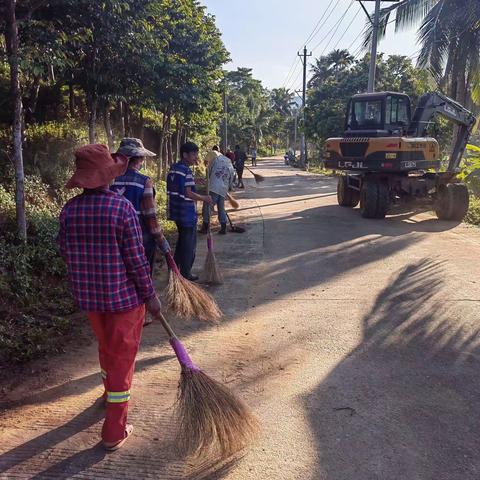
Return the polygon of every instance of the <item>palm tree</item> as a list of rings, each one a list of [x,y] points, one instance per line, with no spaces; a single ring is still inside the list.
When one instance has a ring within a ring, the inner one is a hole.
[[[464,104],[469,102],[472,91],[472,85],[480,83],[480,2],[476,0],[401,0],[400,2],[381,10],[379,35],[383,37],[391,15],[395,11],[395,26],[396,32],[420,24],[418,31],[418,41],[421,46],[417,62],[420,67],[428,68],[441,88],[447,91],[451,97]],[[367,34],[365,45],[370,41],[371,30]],[[475,92],[480,96],[480,92]]]
[[[278,113],[283,115],[291,116],[292,108],[295,104],[294,97],[294,93],[290,92],[290,90],[285,88],[274,88],[270,93],[270,99],[271,107],[274,113]]]
[[[350,67],[354,61],[354,57],[346,50],[337,50],[339,49],[331,51],[328,55],[316,59],[316,63],[311,67],[312,76],[309,83],[310,86],[316,86],[330,76],[336,77],[339,73],[344,71]]]

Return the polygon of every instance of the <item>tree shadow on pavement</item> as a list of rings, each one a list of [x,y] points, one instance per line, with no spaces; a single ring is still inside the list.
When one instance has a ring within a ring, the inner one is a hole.
[[[363,319],[363,342],[348,354],[316,389],[305,396],[303,400],[315,440],[318,454],[317,470],[312,473],[311,479],[340,480],[404,479],[467,480],[478,479],[480,470],[478,426],[480,422],[478,373],[480,366],[480,330],[471,328],[471,318],[464,318],[461,305],[445,299],[442,290],[444,274],[442,264],[431,260],[422,260],[412,263],[392,278],[389,284],[378,296],[370,311]]]
[[[75,475],[80,474],[101,461],[105,458],[107,454],[101,444],[98,444],[86,450],[80,451],[45,470],[31,477],[31,480],[48,480],[54,478],[54,479],[65,480],[73,478]]]
[[[85,430],[99,422],[104,416],[104,411],[99,400],[66,423],[59,427],[38,436],[0,455],[0,473],[4,473],[13,467],[30,459],[38,455],[44,454],[48,450],[69,439],[78,433]],[[100,460],[104,456],[100,456],[94,448],[86,451],[82,451],[78,453],[78,457],[82,459],[82,463],[85,467]]]
[[[21,406],[32,405],[49,402],[54,402],[60,398],[65,398],[74,395],[79,395],[102,385],[100,373],[94,373],[89,375],[71,380],[33,395],[14,402],[6,402],[1,408],[5,410]],[[175,358],[175,355],[164,355],[146,358],[137,361],[135,367],[137,373],[147,369],[152,366]]]

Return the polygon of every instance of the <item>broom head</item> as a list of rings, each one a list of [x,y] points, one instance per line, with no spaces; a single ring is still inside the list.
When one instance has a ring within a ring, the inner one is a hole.
[[[252,172],[253,175],[256,182],[259,183],[263,182],[265,179],[266,178],[262,175],[258,174]]]
[[[223,277],[219,268],[213,249],[213,241],[209,230],[207,237],[207,255],[205,260],[204,269],[204,281],[212,285],[219,285],[223,283]]]
[[[199,456],[206,453],[219,454],[225,458],[242,449],[254,438],[260,428],[256,418],[244,402],[233,394],[230,390],[201,371],[192,361],[183,345],[177,338],[173,337],[170,342],[182,367],[182,371],[176,403],[176,413],[178,424],[176,439],[177,446],[184,455],[191,456]]]
[[[203,321],[209,321],[214,323],[218,323],[222,316],[222,312],[211,295],[194,283],[184,278],[180,273],[171,255],[167,255],[167,261],[170,267],[169,281],[165,293],[167,307],[178,316],[185,318],[190,318],[195,317]]]
[[[245,233],[246,229],[243,227],[233,224],[231,226],[231,231],[235,233]]]
[[[223,277],[220,270],[213,250],[208,249],[205,261],[204,268],[204,281],[209,284],[214,285],[221,285],[223,282]]]
[[[233,209],[238,209],[240,206],[239,202],[232,196],[229,194],[227,194],[227,198],[230,204]]]

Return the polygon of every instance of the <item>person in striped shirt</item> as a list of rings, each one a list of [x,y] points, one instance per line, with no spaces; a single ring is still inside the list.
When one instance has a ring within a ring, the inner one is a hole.
[[[75,151],[76,170],[66,185],[67,188],[82,188],[83,192],[68,201],[60,213],[60,227],[57,241],[60,252],[66,263],[69,280],[77,306],[87,314],[99,344],[99,360],[105,391],[103,397],[106,401],[105,419],[102,430],[103,446],[108,450],[116,450],[122,446],[133,430],[132,425],[127,424],[128,405],[136,355],[138,351],[145,314],[145,307],[155,318],[161,312],[161,305],[152,283],[149,265],[145,255],[140,224],[135,210],[130,201],[108,189],[114,179],[125,172],[129,160],[125,155],[110,154],[105,145],[88,145]]]
[[[136,138],[123,138],[120,143],[117,154],[123,154],[129,158],[128,168],[124,175],[117,177],[110,188],[114,191],[122,195],[130,201],[134,207],[138,216],[142,230],[142,234],[145,253],[150,265],[152,275],[157,246],[163,254],[170,252],[170,247],[164,235],[156,215],[155,190],[151,178],[139,172],[144,166],[146,157],[152,157],[156,154],[145,148],[141,140]]]
[[[167,177],[167,194],[168,198],[167,209],[168,219],[175,222],[178,230],[178,238],[175,250],[174,259],[184,277],[192,281],[198,280],[198,276],[192,274],[192,269],[195,258],[197,229],[197,222],[196,201],[201,201],[213,205],[210,195],[200,195],[195,192],[195,180],[190,167],[198,163],[199,148],[194,142],[187,142],[180,147],[180,161],[172,165]]]

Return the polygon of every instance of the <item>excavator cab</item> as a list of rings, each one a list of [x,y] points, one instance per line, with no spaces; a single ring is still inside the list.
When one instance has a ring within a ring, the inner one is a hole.
[[[401,136],[409,126],[411,117],[411,107],[409,95],[391,92],[380,92],[378,93],[372,93],[355,95],[349,100],[345,122],[345,137],[378,137]]]

